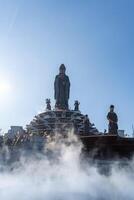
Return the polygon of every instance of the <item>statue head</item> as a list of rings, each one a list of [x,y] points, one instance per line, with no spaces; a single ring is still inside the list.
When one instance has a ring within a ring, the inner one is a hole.
[[[114,105],[110,105],[110,111],[113,112],[114,110]]]
[[[61,64],[59,70],[60,74],[65,74],[66,68],[64,64]]]

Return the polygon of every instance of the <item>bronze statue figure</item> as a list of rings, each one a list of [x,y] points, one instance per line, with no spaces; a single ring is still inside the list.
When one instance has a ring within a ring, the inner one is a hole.
[[[110,107],[110,111],[107,116],[108,122],[109,120],[109,125],[108,130],[109,128],[109,134],[116,134],[117,136],[118,132],[118,117],[116,113],[114,111],[114,105],[111,105]]]
[[[58,74],[55,78],[54,87],[55,91],[55,95],[54,96],[56,101],[55,108],[66,110],[68,110],[68,103],[70,92],[70,83],[69,78],[65,73],[66,69],[64,64],[61,64],[61,65],[59,69],[59,76]]]

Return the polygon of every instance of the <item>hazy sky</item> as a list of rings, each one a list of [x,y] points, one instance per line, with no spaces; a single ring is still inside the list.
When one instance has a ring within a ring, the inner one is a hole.
[[[73,108],[74,100],[79,100],[81,104],[80,108],[83,114],[88,114],[92,122],[94,122],[97,128],[102,131],[107,127],[106,115],[110,104],[114,104],[119,117],[119,129],[125,129],[128,133],[132,133],[132,125],[134,122],[134,93],[133,89],[134,81],[134,15],[134,0],[39,0],[0,0],[0,128],[7,130],[10,125],[21,125],[25,126],[38,112],[45,110],[45,99],[50,97],[54,107],[53,92],[53,84],[55,76],[58,72],[59,64],[64,63],[67,68],[67,73],[70,77],[71,85],[71,90],[70,107]]]

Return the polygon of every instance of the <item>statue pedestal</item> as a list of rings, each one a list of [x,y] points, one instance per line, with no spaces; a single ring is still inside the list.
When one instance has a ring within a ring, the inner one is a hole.
[[[71,130],[73,130],[75,134],[84,135],[85,135],[84,122],[85,115],[82,114],[78,111],[69,110],[65,110],[55,109],[57,110],[49,111],[48,111],[41,113],[34,118],[27,127],[28,132],[32,132],[51,133],[55,133],[57,132],[62,134],[66,134]],[[95,127],[90,127],[89,133],[85,133],[87,134],[91,134],[98,131],[97,130]]]

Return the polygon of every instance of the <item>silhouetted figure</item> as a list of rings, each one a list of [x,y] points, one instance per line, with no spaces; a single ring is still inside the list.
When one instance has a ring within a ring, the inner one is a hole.
[[[77,101],[75,101],[74,106],[74,111],[79,111],[79,107],[80,103]]]
[[[110,111],[107,116],[107,118],[109,121],[109,125],[108,130],[109,128],[109,134],[118,134],[118,123],[117,125],[118,119],[117,115],[114,111],[114,105],[111,105],[110,107]]]
[[[104,128],[104,134],[108,133],[107,132],[106,128],[105,130]]]
[[[60,68],[59,69],[59,75],[56,76],[54,85],[55,93],[54,97],[55,97],[56,102],[55,107],[59,109],[67,110],[68,108],[68,103],[70,92],[70,83],[69,78],[65,73],[66,69],[64,64],[61,64]]]
[[[51,110],[51,103],[50,99],[46,99],[46,108],[47,110]]]
[[[88,116],[89,115],[85,115],[84,122],[84,131],[85,133],[89,133],[91,124],[89,119]]]

